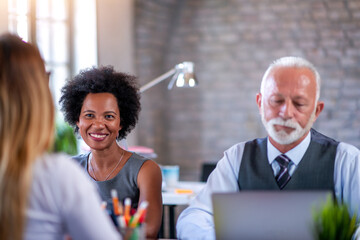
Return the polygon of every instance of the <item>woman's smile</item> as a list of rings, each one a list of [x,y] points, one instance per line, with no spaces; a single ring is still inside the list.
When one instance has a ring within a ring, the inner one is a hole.
[[[90,137],[94,140],[97,141],[101,141],[105,139],[108,134],[103,134],[93,133],[89,133]]]

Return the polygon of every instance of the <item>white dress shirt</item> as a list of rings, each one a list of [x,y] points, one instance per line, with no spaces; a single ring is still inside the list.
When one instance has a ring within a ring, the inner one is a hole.
[[[224,156],[218,163],[216,168],[209,177],[206,185],[204,188],[191,203],[180,215],[177,222],[177,235],[179,239],[215,239],[215,235],[212,210],[211,196],[213,192],[234,192],[239,191],[238,184],[238,177],[243,153],[246,142],[242,142],[233,146],[224,152]],[[337,148],[335,160],[334,173],[334,179],[335,193],[337,200],[342,201],[348,204],[351,213],[356,213],[359,220],[360,216],[360,150],[353,146],[342,142],[340,142]],[[311,137],[311,132],[298,146],[285,153],[293,162],[292,167],[289,171],[292,175],[306,151],[310,143]],[[270,163],[275,173],[278,167],[277,162],[273,160],[281,153],[267,140],[267,156]]]

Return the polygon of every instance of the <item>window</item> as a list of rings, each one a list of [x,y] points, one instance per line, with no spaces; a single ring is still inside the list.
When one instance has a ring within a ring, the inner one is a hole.
[[[22,37],[25,41],[29,41],[30,36],[29,35],[30,26],[29,22],[30,22],[29,12],[30,4],[29,0],[9,0],[8,3],[9,18],[8,16],[9,24],[9,31],[17,34]]]
[[[37,44],[38,47],[46,63],[47,71],[51,72],[50,81],[50,88],[53,94],[54,100],[57,106],[60,95],[60,91],[66,80],[70,78],[82,68],[97,65],[96,42],[96,35],[95,0],[8,0],[8,15],[9,31],[18,34],[23,40]]]
[[[26,41],[36,43],[46,63],[47,70],[51,72],[50,83],[50,88],[52,91],[55,102],[57,103],[60,96],[60,90],[64,83],[70,76],[72,64],[71,65],[70,42],[70,20],[69,22],[70,11],[69,0],[8,0],[9,16],[9,31],[15,33],[16,33]]]

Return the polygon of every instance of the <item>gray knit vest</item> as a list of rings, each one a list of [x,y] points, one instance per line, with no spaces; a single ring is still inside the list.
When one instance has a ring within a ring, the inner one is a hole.
[[[310,144],[302,159],[287,185],[282,190],[330,190],[334,192],[334,166],[337,146],[338,142],[319,133],[313,129],[311,129],[311,139]],[[241,164],[239,171],[238,185],[240,190],[280,190],[275,179],[272,168],[267,159],[267,138],[262,138],[247,142],[245,146]]]

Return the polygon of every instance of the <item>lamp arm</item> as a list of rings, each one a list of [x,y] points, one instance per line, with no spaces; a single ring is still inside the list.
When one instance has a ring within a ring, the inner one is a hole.
[[[176,73],[176,71],[174,67],[173,69],[172,69],[158,77],[144,85],[140,87],[139,92],[141,93],[152,87],[157,84],[174,74]]]

